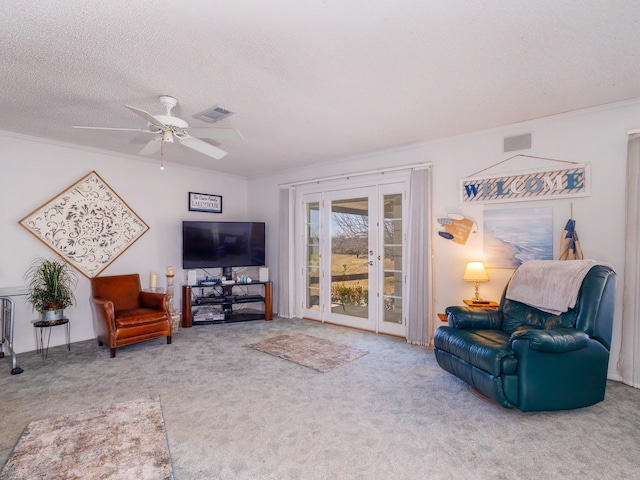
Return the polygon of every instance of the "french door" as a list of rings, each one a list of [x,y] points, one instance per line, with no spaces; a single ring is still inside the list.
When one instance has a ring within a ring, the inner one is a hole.
[[[304,317],[352,327],[405,337],[405,317],[403,307],[403,297],[405,282],[405,249],[406,238],[404,217],[406,183],[400,182],[387,184],[303,194],[299,215],[304,219],[304,230],[301,234],[303,256],[298,292],[302,293],[301,310]]]

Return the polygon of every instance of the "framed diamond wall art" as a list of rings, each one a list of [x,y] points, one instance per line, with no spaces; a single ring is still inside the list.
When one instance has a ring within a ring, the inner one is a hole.
[[[96,172],[94,170],[18,222],[21,225],[56,253],[64,258],[74,267],[89,279],[98,275],[146,232],[150,228],[109,186]]]

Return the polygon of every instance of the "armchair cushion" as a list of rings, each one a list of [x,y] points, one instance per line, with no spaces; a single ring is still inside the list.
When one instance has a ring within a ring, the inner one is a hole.
[[[556,315],[541,311],[519,302],[511,300],[504,300],[501,310],[503,315],[503,329],[510,333],[514,332],[520,325],[531,326],[537,326],[543,328],[546,326],[553,326],[574,327],[576,323],[577,312],[573,309],[560,315]]]
[[[115,312],[115,317],[116,327],[126,327],[157,323],[158,321],[162,321],[166,319],[166,311],[143,308],[135,308],[137,309],[123,310]]]

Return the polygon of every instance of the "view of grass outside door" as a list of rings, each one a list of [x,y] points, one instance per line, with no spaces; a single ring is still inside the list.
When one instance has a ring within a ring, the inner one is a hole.
[[[372,257],[374,253],[369,247],[369,197],[341,199],[331,201],[331,312],[369,319],[369,267],[374,265]]]
[[[363,193],[357,196],[347,196],[344,191],[307,196],[305,204],[305,316],[334,323],[404,336],[403,299],[404,267],[403,192],[399,189],[405,185],[395,184],[348,190],[350,194]]]

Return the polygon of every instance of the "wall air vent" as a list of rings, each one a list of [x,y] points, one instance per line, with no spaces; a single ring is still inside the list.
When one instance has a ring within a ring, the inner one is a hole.
[[[517,136],[507,137],[503,139],[503,149],[504,153],[515,151],[519,150],[530,149],[532,144],[532,136],[530,132],[526,134],[519,135]]]
[[[227,108],[217,105],[215,106],[193,116],[197,118],[208,122],[213,123],[219,120],[235,113]]]

